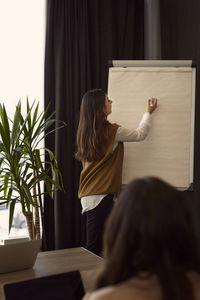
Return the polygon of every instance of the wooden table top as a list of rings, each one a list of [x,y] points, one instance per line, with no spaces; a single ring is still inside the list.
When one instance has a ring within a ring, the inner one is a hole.
[[[3,300],[2,291],[2,284],[10,282],[27,280],[55,274],[67,272],[75,270],[79,270],[81,274],[85,290],[87,291],[93,288],[94,283],[97,276],[103,265],[103,259],[96,255],[81,247],[73,248],[42,252],[38,254],[36,262],[33,268],[8,273],[0,274],[0,300]]]

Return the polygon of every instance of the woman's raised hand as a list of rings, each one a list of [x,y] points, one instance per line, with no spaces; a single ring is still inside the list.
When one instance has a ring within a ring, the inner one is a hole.
[[[148,99],[147,112],[149,112],[151,114],[157,107],[157,98],[150,98],[152,99]]]

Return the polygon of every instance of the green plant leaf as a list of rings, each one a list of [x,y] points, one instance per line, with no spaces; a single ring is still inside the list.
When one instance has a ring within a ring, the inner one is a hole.
[[[16,110],[15,112],[14,117],[14,118],[12,126],[11,140],[11,144],[13,148],[14,147],[18,141],[17,138],[18,140],[18,135],[20,131],[20,122],[19,115]],[[18,108],[21,112],[21,103],[19,100],[17,107],[18,105]]]
[[[12,225],[14,212],[16,201],[17,200],[13,200],[10,204],[9,209],[9,232],[10,232]]]

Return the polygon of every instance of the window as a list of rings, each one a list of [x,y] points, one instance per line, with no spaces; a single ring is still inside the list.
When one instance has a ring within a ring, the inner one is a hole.
[[[28,95],[30,101],[36,100],[41,102],[40,107],[41,111],[43,109],[44,97],[43,93],[44,77],[44,56],[45,34],[45,0],[19,0],[15,1],[11,0],[0,0],[0,41],[1,45],[0,50],[0,102],[5,104],[6,109],[9,115],[12,116],[14,108],[21,98],[22,104],[26,102],[26,98]],[[14,216],[13,225],[9,236],[23,235],[27,235],[26,222],[20,210],[20,204],[17,203]],[[8,211],[5,206],[0,206],[0,237],[8,234]]]

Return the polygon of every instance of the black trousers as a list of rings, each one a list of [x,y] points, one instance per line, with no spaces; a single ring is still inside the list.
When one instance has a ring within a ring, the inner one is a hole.
[[[102,255],[103,234],[104,230],[104,226],[107,219],[112,209],[114,202],[113,200],[114,196],[113,194],[107,194],[101,201],[98,205],[98,206],[93,209],[86,212],[86,243],[86,249],[100,256]]]

